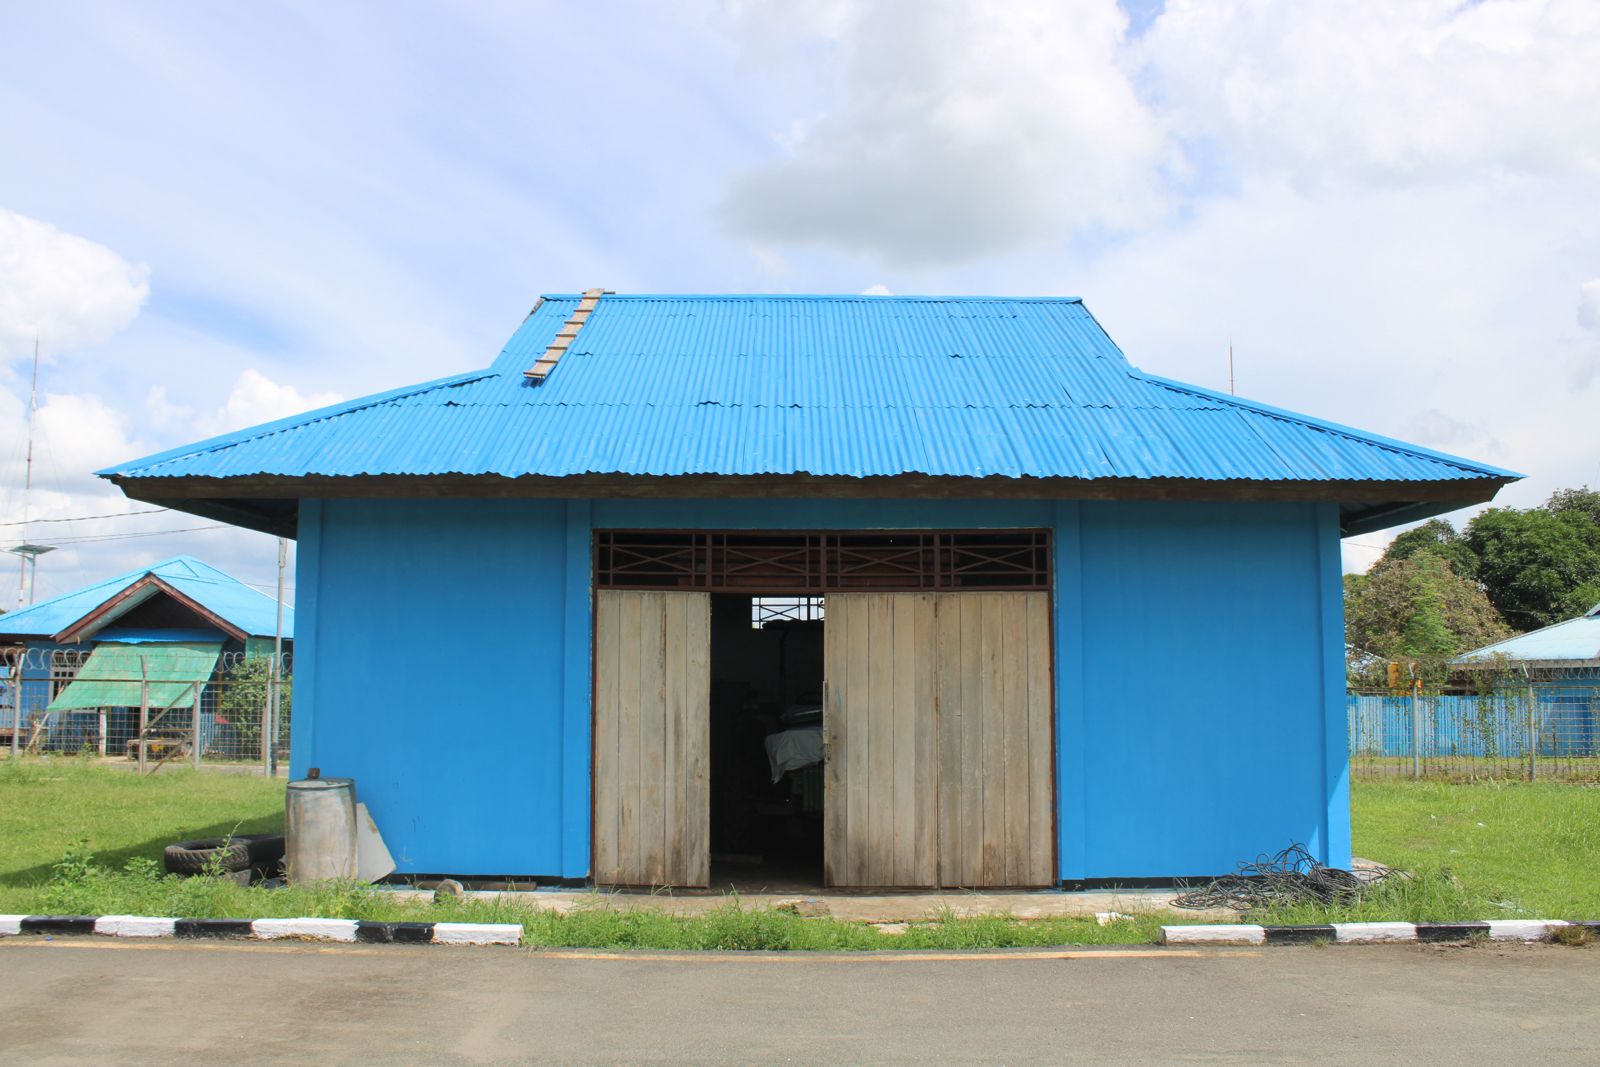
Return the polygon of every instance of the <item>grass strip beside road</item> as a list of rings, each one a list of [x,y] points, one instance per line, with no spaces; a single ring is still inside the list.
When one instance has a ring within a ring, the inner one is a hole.
[[[720,907],[696,916],[674,916],[656,908],[617,908],[602,894],[595,894],[592,902],[563,913],[541,909],[536,894],[418,900],[362,884],[271,889],[240,886],[221,878],[163,876],[152,860],[135,859],[119,871],[69,861],[47,885],[31,890],[0,890],[0,911],[53,914],[126,914],[196,918],[274,918],[315,917],[396,921],[510,923],[523,925],[525,943],[535,947],[777,951],[788,950],[957,949],[1149,944],[1158,939],[1162,917],[1148,916],[1101,926],[1091,919],[1018,920],[1007,916],[961,917],[950,915],[891,934],[872,925],[806,917],[768,906],[752,906],[730,896]]]
[[[951,915],[892,934],[868,925],[801,916],[732,899],[711,914],[682,918],[653,909],[613,908],[597,893],[593,904],[565,914],[536,909],[531,899],[417,901],[365,886],[276,889],[242,887],[218,879],[165,877],[159,870],[161,849],[175,840],[281,829],[283,782],[170,768],[148,779],[69,758],[0,763],[0,913],[140,914],[196,918],[330,917],[401,921],[515,922],[524,925],[527,943],[543,947],[772,950],[959,949],[1150,943],[1163,923],[1200,921],[1189,914],[1146,916],[1101,926],[1088,919],[961,918]],[[1412,873],[1409,878],[1393,878],[1354,906],[1285,908],[1240,918],[1267,923],[1370,921],[1453,921],[1501,918],[1600,919],[1600,788],[1551,783],[1450,784],[1358,781],[1352,789],[1356,853]]]

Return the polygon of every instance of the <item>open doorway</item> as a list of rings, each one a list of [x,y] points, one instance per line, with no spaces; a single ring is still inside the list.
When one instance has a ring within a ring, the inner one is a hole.
[[[710,815],[711,881],[712,888],[778,892],[813,890],[823,885],[823,785],[822,762],[823,606],[822,598],[715,595],[711,597]]]

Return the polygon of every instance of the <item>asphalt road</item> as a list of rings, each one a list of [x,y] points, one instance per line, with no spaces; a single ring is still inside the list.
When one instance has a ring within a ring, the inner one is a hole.
[[[171,943],[127,944],[85,939],[0,941],[0,1062],[11,1064],[264,1064],[755,1063],[1063,1063],[1240,1062],[1439,1063],[1600,1062],[1600,948],[1391,946],[1018,953],[857,956],[540,953],[517,949]]]

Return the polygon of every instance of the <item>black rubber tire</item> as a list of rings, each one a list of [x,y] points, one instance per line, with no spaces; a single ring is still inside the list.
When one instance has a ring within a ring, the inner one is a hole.
[[[282,861],[286,852],[286,841],[284,835],[256,834],[236,835],[233,840],[237,842],[243,842],[248,848],[252,864],[258,867],[272,867]]]
[[[247,870],[252,866],[248,843],[235,838],[231,841],[220,839],[205,839],[179,842],[166,847],[163,858],[165,871],[173,874],[192,875],[205,873],[209,869],[219,869],[229,873]]]

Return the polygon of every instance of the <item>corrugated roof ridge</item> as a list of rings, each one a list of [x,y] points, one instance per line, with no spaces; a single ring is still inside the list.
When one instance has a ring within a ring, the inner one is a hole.
[[[231,585],[247,591],[270,602],[274,599],[271,595],[244,582],[222,569],[191,556],[181,556],[149,568],[147,573],[157,573],[159,569],[175,562],[182,562],[189,568],[190,574],[183,576],[173,576],[181,581],[223,586]]]
[[[270,436],[285,430],[298,428],[397,400],[496,376],[492,370],[484,368],[365,396],[228,433],[188,445],[167,450],[95,472],[96,476],[117,475],[205,452],[218,451]]]
[[[1215,400],[1221,404],[1238,408],[1343,437],[1354,442],[1372,445],[1418,458],[1438,462],[1464,470],[1481,472],[1487,476],[1521,479],[1526,475],[1481,463],[1326,420],[1172,379],[1130,367],[1131,374],[1173,391]]]
[[[1082,303],[1083,297],[1041,295],[1019,296],[939,294],[749,293],[618,293],[606,292],[606,302],[625,300],[682,300],[727,301],[738,300],[765,301],[769,300],[852,301],[883,303],[897,302],[986,302],[1009,303]],[[577,300],[582,298],[582,293],[544,293],[539,300]]]

